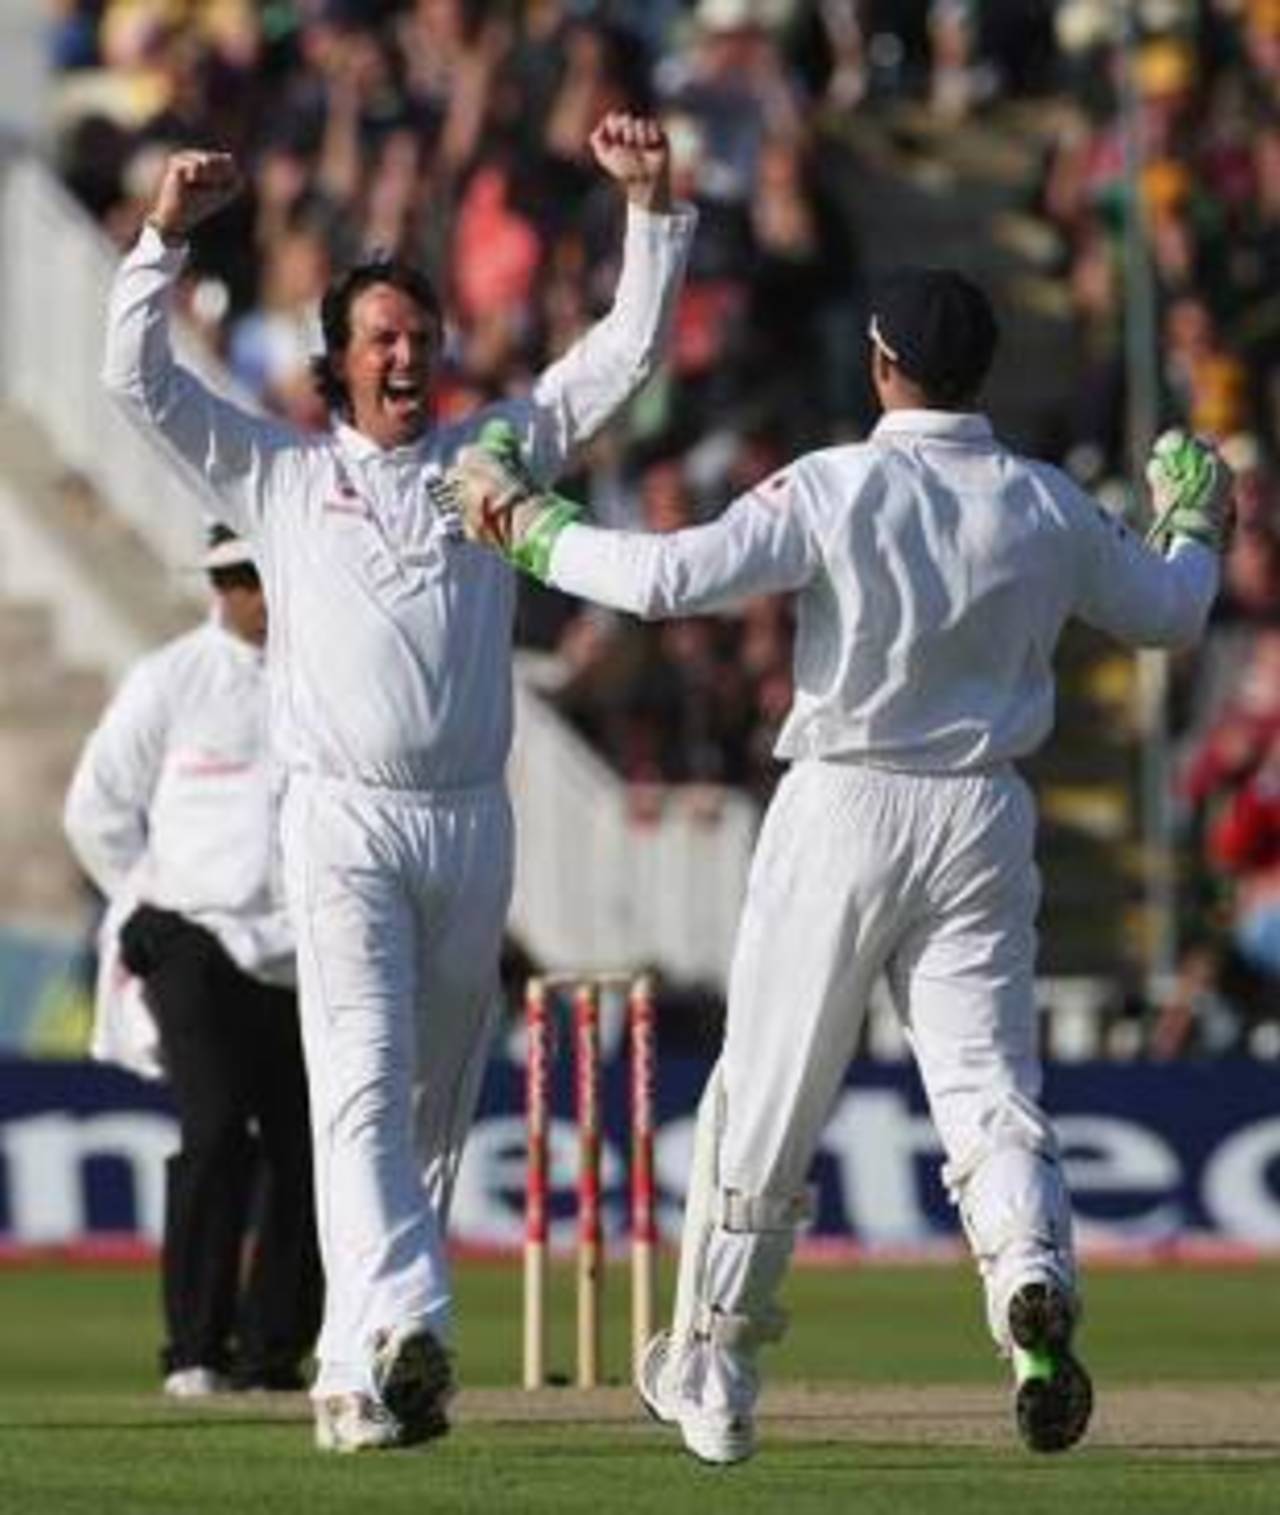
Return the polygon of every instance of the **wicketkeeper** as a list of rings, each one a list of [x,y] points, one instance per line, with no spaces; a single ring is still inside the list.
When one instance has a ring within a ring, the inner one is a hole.
[[[753,864],[730,978],[724,1047],[700,1107],[673,1326],[652,1341],[638,1386],[646,1406],[706,1462],[737,1462],[753,1453],[758,1346],[781,1337],[786,1322],[775,1298],[806,1212],[805,1175],[855,1047],[873,982],[887,974],[947,1157],[943,1173],[983,1277],[990,1332],[1014,1368],[1017,1427],[1034,1451],[1061,1451],[1084,1435],[1092,1407],[1091,1381],[1071,1348],[1080,1308],[1069,1205],[1058,1145],[1042,1106],[1034,992],[1038,882],[1033,795],[1014,765],[1044,742],[1054,719],[1051,654],[1072,615],[1132,645],[1180,647],[1200,636],[1217,587],[1231,493],[1228,470],[1211,448],[1179,434],[1160,439],[1149,469],[1162,547],[1155,551],[1054,467],[1011,454],[973,406],[996,349],[997,326],[984,294],[955,271],[902,270],[878,289],[870,323],[870,364],[883,416],[867,442],[809,453],[739,498],[715,523],[662,536],[603,531],[575,521],[575,508],[530,486],[509,436],[463,453],[451,477],[469,535],[555,587],[645,617],[711,613],[755,595],[793,590],[799,598],[793,705],[776,750],[790,764],[766,815]]]

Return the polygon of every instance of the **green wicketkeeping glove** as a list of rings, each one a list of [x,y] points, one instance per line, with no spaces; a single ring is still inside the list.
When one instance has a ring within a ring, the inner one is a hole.
[[[1233,480],[1230,468],[1211,445],[1176,428],[1165,432],[1156,440],[1146,472],[1156,516],[1145,541],[1163,548],[1176,536],[1191,538],[1220,553],[1225,547],[1230,530]]]
[[[578,505],[542,488],[530,475],[523,460],[514,428],[505,420],[492,420],[483,425],[477,443],[462,449],[444,479],[468,540],[500,551],[512,564],[543,582],[547,581],[552,548],[561,531],[581,515]]]

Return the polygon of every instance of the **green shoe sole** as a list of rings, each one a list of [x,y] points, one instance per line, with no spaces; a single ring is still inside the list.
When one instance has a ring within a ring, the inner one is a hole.
[[[1033,1451],[1047,1454],[1067,1450],[1082,1438],[1088,1426],[1093,1408],[1093,1391],[1088,1372],[1069,1350],[1075,1320],[1070,1301],[1062,1290],[1047,1282],[1032,1282],[1019,1289],[1009,1303],[1008,1320],[1018,1381],[1015,1397],[1016,1424],[1022,1440]]]

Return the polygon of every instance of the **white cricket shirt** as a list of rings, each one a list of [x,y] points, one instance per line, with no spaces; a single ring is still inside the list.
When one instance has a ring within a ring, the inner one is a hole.
[[[809,453],[741,497],[711,524],[664,535],[612,532],[576,524],[562,531],[551,557],[551,581],[562,590],[648,618],[713,611],[765,592],[797,592],[794,703],[775,750],[785,760],[820,756],[926,773],[972,770],[1026,756],[1044,741],[1054,721],[1052,654],[1063,625],[1073,615],[1132,645],[1179,646],[1201,634],[1219,579],[1217,554],[1190,540],[1176,540],[1167,559],[1151,550],[1055,467],[1016,456],[999,443],[981,415],[901,410],[884,415],[867,442]]]
[[[267,684],[261,651],[211,620],[141,659],[121,685],[83,749],[67,796],[64,819],[67,835],[82,865],[109,901],[146,902],[176,912],[210,930],[242,970],[273,982],[292,982],[294,942],[284,905],[278,839],[278,771],[271,760],[267,735]]]
[[[400,790],[445,790],[501,783],[510,743],[513,574],[499,558],[462,540],[457,520],[436,510],[425,487],[493,415],[512,421],[534,474],[548,482],[560,472],[571,452],[603,425],[650,376],[662,354],[696,218],[686,207],[661,216],[629,206],[619,287],[611,311],[536,380],[528,394],[478,412],[462,423],[434,429],[413,445],[385,452],[347,426],[318,437],[245,413],[211,393],[172,359],[167,328],[168,294],[185,258],[148,228],[120,267],[111,296],[104,376],[108,388],[212,490],[226,523],[252,541],[269,602],[273,742],[288,769]]]

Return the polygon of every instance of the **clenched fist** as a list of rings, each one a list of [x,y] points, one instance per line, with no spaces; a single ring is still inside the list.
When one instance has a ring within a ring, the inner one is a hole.
[[[222,209],[239,195],[243,181],[234,159],[227,153],[183,149],[170,156],[152,209],[147,219],[165,241],[172,244],[184,241],[195,227]]]
[[[1229,543],[1233,521],[1233,498],[1234,480],[1230,468],[1211,444],[1176,429],[1164,432],[1155,443],[1146,472],[1157,517],[1146,536],[1149,544],[1162,546],[1176,536],[1187,537],[1221,553]]]
[[[670,156],[667,136],[661,124],[655,118],[612,111],[597,124],[589,139],[592,152],[603,170],[617,181],[630,201],[650,211],[665,213],[670,209]]]

